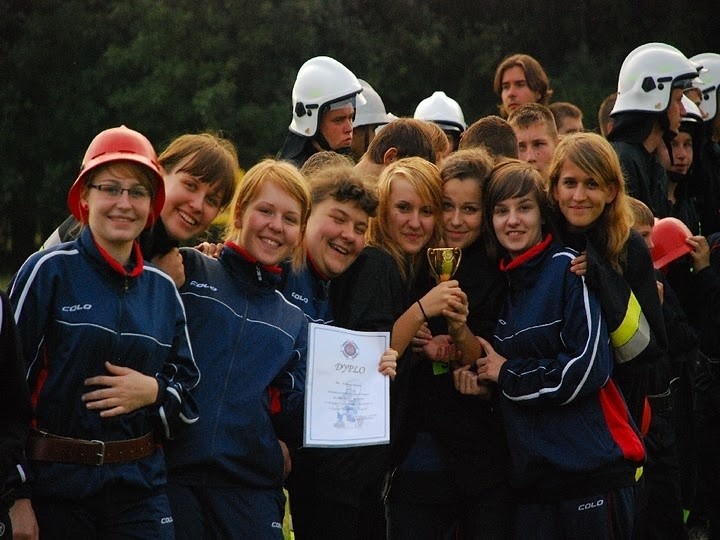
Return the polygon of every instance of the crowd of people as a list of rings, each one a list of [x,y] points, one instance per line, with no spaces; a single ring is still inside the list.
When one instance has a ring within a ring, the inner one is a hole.
[[[300,66],[292,93],[292,117],[286,139],[276,157],[263,159],[241,176],[234,143],[209,133],[181,135],[158,155],[146,136],[125,126],[106,128],[91,141],[67,198],[70,216],[18,270],[0,301],[2,408],[0,538],[282,538],[289,518],[296,539],[720,539],[720,249],[720,115],[718,109],[720,54],[706,53],[689,58],[668,44],[648,43],[630,51],[619,71],[617,89],[597,107],[601,134],[585,131],[582,111],[570,101],[552,102],[553,89],[543,66],[529,54],[512,54],[498,65],[492,85],[499,99],[498,112],[467,124],[460,104],[439,89],[418,104],[412,118],[389,114],[379,93],[335,59],[319,55]],[[377,360],[377,371],[390,379],[390,444],[336,448],[303,447],[308,323],[390,333],[390,346]],[[457,272],[444,281],[433,277],[426,251],[441,246],[462,252]],[[198,243],[217,216],[227,208],[229,217],[221,244]]]

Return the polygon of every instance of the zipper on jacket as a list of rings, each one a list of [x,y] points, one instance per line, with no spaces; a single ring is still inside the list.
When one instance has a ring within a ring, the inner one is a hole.
[[[256,266],[256,272],[259,283],[263,281],[262,277],[261,268],[260,270],[260,265],[259,262]]]
[[[112,352],[109,358],[111,358],[113,363],[121,363],[120,353],[119,355],[121,338],[123,328],[123,324],[126,300],[126,294],[129,289],[129,282],[126,275],[123,279],[122,287],[118,296],[116,327],[116,335],[114,339],[114,343]]]

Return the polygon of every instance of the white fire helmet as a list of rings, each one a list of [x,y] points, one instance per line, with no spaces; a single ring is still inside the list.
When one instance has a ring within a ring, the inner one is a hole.
[[[698,67],[676,48],[663,43],[647,43],[631,51],[622,64],[618,79],[618,96],[611,114],[632,111],[661,113],[668,108],[673,87],[689,87],[698,76]]]
[[[436,91],[429,97],[424,99],[418,104],[414,114],[415,119],[434,122],[444,129],[462,132],[467,128],[461,108],[455,100],[449,97],[442,91]]]
[[[363,89],[359,81],[351,71],[335,59],[325,56],[317,56],[306,61],[301,67],[298,72],[292,93],[293,116],[289,127],[290,131],[307,138],[314,136],[318,128],[319,117],[323,107],[328,106],[335,108],[349,104],[356,106],[366,103],[361,93]]]
[[[358,104],[355,117],[353,124],[355,128],[367,125],[382,125],[388,123],[388,118],[384,103],[379,95],[369,83],[361,79],[358,79],[363,89],[362,95],[365,99],[366,103],[362,105]]]
[[[720,54],[707,52],[693,56],[690,60],[702,66],[701,81],[697,86],[702,94],[702,100],[700,107],[706,115],[705,122],[714,119],[717,113],[717,93],[720,82]]]

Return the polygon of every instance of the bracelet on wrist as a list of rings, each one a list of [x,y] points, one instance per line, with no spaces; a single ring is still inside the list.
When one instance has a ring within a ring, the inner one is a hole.
[[[424,318],[427,323],[428,319],[428,318],[424,309],[421,303],[420,304],[420,300],[419,300],[415,303],[417,303]]]

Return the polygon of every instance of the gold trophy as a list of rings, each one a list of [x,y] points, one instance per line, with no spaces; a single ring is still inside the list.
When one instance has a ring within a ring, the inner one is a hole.
[[[460,248],[442,247],[444,248],[428,248],[427,253],[430,269],[438,284],[450,280],[459,266],[462,256],[462,252]]]
[[[460,248],[443,247],[445,248],[427,248],[427,257],[429,262],[430,270],[438,284],[450,280],[459,266],[462,256],[462,252]],[[445,362],[432,361],[433,374],[440,375],[449,372],[450,368],[449,364]]]

